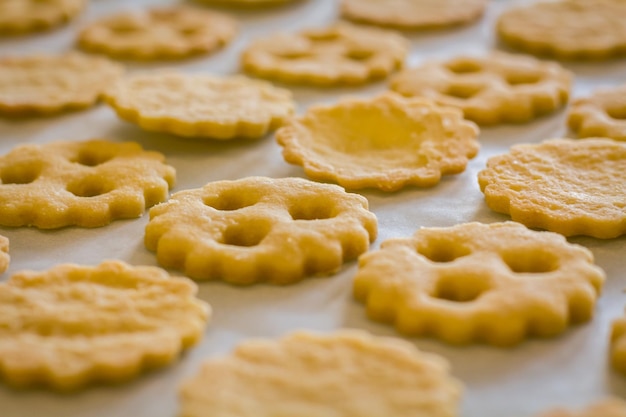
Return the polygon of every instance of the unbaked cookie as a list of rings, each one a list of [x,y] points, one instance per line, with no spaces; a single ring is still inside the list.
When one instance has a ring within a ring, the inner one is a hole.
[[[279,126],[293,113],[295,105],[290,91],[275,87],[267,82],[250,79],[243,76],[227,76],[221,77],[202,74],[189,74],[169,72],[158,72],[133,75],[123,79],[105,93],[104,99],[117,113],[120,118],[139,125],[143,129],[150,131],[165,132],[187,137],[195,137],[225,140],[237,138],[258,139]]]
[[[609,399],[602,400],[595,403],[578,412],[571,411],[564,409],[556,409],[541,414],[536,417],[626,417],[626,402],[617,398],[607,398]]]
[[[626,234],[626,144],[605,138],[591,138],[582,140],[564,139],[551,139],[538,144],[524,144],[512,146],[509,153],[489,158],[486,168],[478,174],[479,183],[487,204],[492,210],[510,215],[512,219],[532,228],[540,228],[560,233],[566,236],[585,235],[607,239]]]
[[[258,77],[274,79],[284,82],[328,86],[350,84],[360,84],[382,78],[402,66],[408,51],[408,41],[396,33],[379,29],[362,27],[341,23],[326,28],[305,30],[294,34],[277,34],[253,41],[242,54],[242,65],[247,72]]]
[[[360,22],[404,29],[423,29],[456,25],[470,22],[480,18],[483,14],[487,4],[487,0],[341,0],[341,13],[343,17]]]
[[[380,249],[363,255],[359,259],[359,269],[354,279],[354,297],[366,305],[368,316],[375,320],[392,323],[402,334],[435,337],[452,344],[483,342],[499,346],[513,346],[528,336],[551,337],[561,333],[571,324],[587,321],[593,316],[594,308],[605,278],[604,272],[593,264],[593,254],[584,247],[568,243],[564,237],[555,233],[531,231],[519,223],[506,222],[492,224],[468,223],[446,228],[423,228],[418,230],[412,238],[391,239],[383,242]]]
[[[603,59],[626,54],[626,2],[619,0],[558,0],[554,1],[538,1],[525,6],[515,7],[504,12],[497,21],[497,32],[501,39],[512,47],[534,54],[552,56],[562,59]]]
[[[2,0],[0,3],[0,35],[7,34],[18,34],[45,30],[62,24],[68,21],[78,14],[83,8],[85,4],[85,0]]]
[[[163,269],[152,267],[134,267],[118,261],[106,261],[95,267],[63,264],[42,272],[26,271],[14,274],[7,282],[0,283],[0,377],[13,386],[24,387],[43,385],[62,391],[78,389],[92,382],[120,382],[131,378],[145,370],[170,364],[184,350],[197,343],[202,336],[210,314],[210,308],[206,303],[196,298],[197,288],[190,280],[179,277],[170,277]]]
[[[527,122],[541,115],[545,115],[562,107],[567,103],[573,78],[571,73],[556,63],[543,62],[528,56],[494,52],[485,56],[461,56],[446,60],[429,62],[417,67],[403,70],[391,78],[390,89],[406,96],[423,96],[431,98],[440,104],[461,108],[466,118],[482,125],[488,125],[506,122]]]
[[[461,392],[461,383],[449,375],[449,364],[440,356],[421,352],[414,345],[399,339],[373,336],[362,331],[344,330],[326,335],[299,331],[277,340],[255,340],[243,342],[230,355],[206,360],[198,374],[184,383],[181,389],[181,417],[243,417],[313,416],[457,417]]]
[[[334,105],[314,105],[301,117],[291,119],[276,134],[277,142],[284,147],[283,156],[287,162],[303,166],[305,172],[310,178],[320,181],[332,181],[351,189],[371,187],[390,192],[408,185],[427,187],[436,185],[443,175],[457,174],[464,171],[469,159],[477,154],[479,147],[477,139],[478,129],[472,122],[464,120],[460,111],[453,108],[439,106],[425,98],[404,98],[391,92],[371,99],[344,99]]]
[[[9,249],[9,239],[4,236],[0,235],[0,274],[6,271],[9,265],[10,260]]]
[[[133,12],[126,12],[102,18],[94,22],[82,30],[78,37],[78,43],[82,49],[92,52],[104,53],[116,58],[144,60],[177,59],[199,54],[211,52],[227,44],[236,35],[237,25],[233,19],[223,14],[203,9],[180,6],[172,6],[168,8],[156,8]]]
[[[0,58],[0,115],[26,115],[49,114],[67,110],[80,109],[92,106],[99,98],[105,89],[121,77],[124,67],[103,58],[73,53],[59,55],[41,55],[6,57]]]
[[[580,137],[607,137],[621,141],[626,141],[626,84],[620,86],[598,90],[594,92],[591,96],[577,99],[572,104],[568,117],[568,123],[570,128]]]
[[[157,152],[143,150],[139,144],[132,142],[118,143],[94,139],[86,141],[62,141],[39,145],[21,145],[0,157],[0,224],[6,226],[33,226],[44,229],[48,229],[74,225],[84,227],[97,227],[106,225],[115,219],[140,217],[146,208],[167,199],[169,188],[173,186],[175,179],[175,169],[164,163],[164,156]]]
[[[150,221],[146,227],[145,244],[148,249],[156,252],[159,263],[165,267],[183,270],[191,278],[200,280],[219,279],[236,284],[250,284],[262,281],[277,284],[286,284],[298,281],[307,276],[334,273],[346,261],[354,259],[367,250],[378,234],[376,216],[368,210],[367,200],[360,195],[347,193],[339,186],[328,184],[320,184],[298,178],[273,179],[262,177],[249,177],[234,181],[221,181],[210,183],[201,188],[174,193],[168,202],[159,205],[150,210]]]

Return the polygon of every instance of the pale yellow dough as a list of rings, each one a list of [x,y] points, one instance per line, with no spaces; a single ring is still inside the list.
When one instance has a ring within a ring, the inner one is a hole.
[[[581,98],[575,100],[572,105],[568,115],[568,123],[570,128],[580,137],[607,137],[621,141],[626,141],[626,83],[620,86],[600,89],[592,93],[590,96]]]
[[[0,35],[10,34],[11,35],[46,30],[64,23],[68,21],[80,13],[86,4],[86,0],[2,0],[0,3]]]
[[[0,235],[0,274],[6,271],[9,265],[10,260],[9,251],[9,239],[4,236]]]
[[[549,411],[536,416],[539,417],[626,417],[626,403],[624,400],[616,398],[607,398],[609,399],[602,400],[595,403],[578,412],[568,410],[562,408]]]
[[[303,116],[291,119],[276,134],[276,139],[283,148],[283,156],[287,162],[303,166],[305,172],[310,178],[320,181],[333,181],[349,189],[376,188],[385,191],[395,191],[409,185],[425,187],[437,185],[443,175],[458,174],[464,170],[469,159],[477,154],[479,147],[477,140],[478,128],[471,122],[464,120],[460,111],[453,108],[439,106],[425,98],[404,98],[390,93],[370,99],[344,99],[333,105],[317,105],[309,108]]]
[[[6,282],[0,284],[0,377],[11,385],[22,388],[42,385],[56,390],[67,391],[78,389],[92,382],[120,382],[131,378],[148,369],[169,364],[184,350],[197,343],[202,336],[210,314],[210,306],[195,297],[198,288],[188,279],[171,277],[163,269],[152,267],[134,267],[118,261],[106,261],[95,267],[63,264],[42,272],[28,271],[16,273]]]
[[[254,340],[243,342],[228,355],[207,360],[196,376],[184,382],[180,390],[181,404],[180,417],[276,417],[281,416],[318,417],[341,416],[428,417],[457,417],[462,385],[449,375],[448,364],[441,356],[421,352],[413,345],[403,340],[376,336],[358,330],[342,330],[326,335],[299,331],[277,340]]]

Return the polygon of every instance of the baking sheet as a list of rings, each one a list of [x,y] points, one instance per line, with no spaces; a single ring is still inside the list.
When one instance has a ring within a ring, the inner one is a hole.
[[[287,287],[256,286],[241,288],[218,283],[200,283],[200,297],[212,304],[215,314],[202,342],[171,366],[118,387],[92,387],[73,395],[58,395],[41,390],[18,392],[0,386],[0,417],[102,417],[106,416],[171,417],[177,414],[177,387],[181,380],[194,374],[203,359],[228,352],[237,342],[253,337],[276,337],[296,329],[331,330],[344,327],[363,328],[380,335],[396,335],[392,328],[367,321],[363,307],[351,299],[351,281],[357,267],[354,261],[333,277],[312,279]],[[452,364],[452,373],[466,384],[461,415],[465,417],[526,417],[556,405],[578,407],[610,394],[626,397],[626,379],[610,370],[607,361],[608,337],[611,319],[621,315],[626,302],[626,275],[622,261],[626,247],[626,237],[605,241],[583,237],[569,239],[590,248],[608,277],[593,320],[551,340],[532,340],[508,350],[484,346],[452,347],[430,339],[410,339],[423,350],[443,354]],[[89,110],[40,119],[12,120],[0,119],[0,151],[2,155],[20,143],[44,143],[61,139],[81,140],[94,137],[138,141],[144,148],[160,151],[177,170],[178,181],[173,191],[199,187],[210,181],[261,175],[273,177],[304,176],[302,169],[283,162],[280,149],[271,135],[257,142],[214,143],[176,138],[169,135],[143,132],[133,125],[118,120],[110,108],[101,105]],[[512,144],[566,135],[564,110],[524,126],[507,126],[483,129],[479,139],[483,148],[462,175],[447,177],[432,189],[408,188],[392,194],[363,190],[379,220],[379,236],[372,248],[387,238],[409,236],[420,226],[448,226],[469,221],[494,222],[508,219],[487,209],[475,178],[489,156],[506,152]],[[11,239],[11,266],[0,280],[21,269],[43,270],[62,262],[95,265],[106,259],[120,259],[135,265],[157,265],[154,254],[144,248],[143,235],[148,215],[139,219],[116,221],[105,227],[94,229],[66,228],[46,232],[31,228],[0,228],[0,233]],[[336,0],[305,0],[292,5],[264,11],[231,11],[241,22],[239,36],[225,49],[213,55],[165,65],[130,65],[132,71],[172,66],[183,70],[224,74],[238,72],[238,55],[249,40],[278,29],[288,31],[303,27],[323,26],[334,21],[338,16]],[[448,57],[460,53],[479,53],[497,46],[492,35],[494,18],[506,7],[519,1],[492,1],[484,18],[474,25],[419,34],[409,34],[412,44],[409,65],[434,57]],[[87,10],[69,26],[43,34],[0,41],[0,55],[71,51],[76,30],[96,17],[117,10],[139,8],[152,4],[170,4],[174,1],[93,0]],[[581,96],[601,85],[614,85],[626,82],[626,61],[567,65],[577,75],[573,96]],[[367,96],[385,89],[384,81],[367,87],[343,89],[292,88],[301,112],[315,102],[331,102],[344,95]]]

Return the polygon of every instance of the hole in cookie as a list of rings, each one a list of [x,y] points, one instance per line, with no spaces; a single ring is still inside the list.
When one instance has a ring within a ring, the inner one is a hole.
[[[261,242],[269,232],[270,228],[269,224],[258,222],[254,222],[252,223],[247,223],[243,224],[238,223],[229,225],[223,233],[222,238],[222,243],[228,245],[244,247],[251,247],[259,245]]]
[[[558,258],[550,252],[539,249],[533,250],[519,250],[501,253],[502,259],[513,272],[518,273],[547,273],[558,269],[559,265]]]
[[[446,263],[454,261],[454,260],[468,255],[472,252],[467,247],[461,246],[452,242],[443,240],[438,242],[434,241],[427,242],[417,247],[417,252],[430,260],[430,261],[438,263]]]
[[[611,108],[606,110],[607,114],[612,118],[618,120],[626,120],[626,107],[621,107],[623,108]]]
[[[350,50],[345,53],[345,57],[346,57],[352,60],[359,61],[364,61],[370,59],[374,54],[372,51],[368,50],[361,50],[353,49],[355,50]]]
[[[477,299],[488,290],[488,288],[481,277],[476,277],[469,275],[465,276],[453,275],[442,276],[437,282],[434,292],[431,296],[435,298],[461,303],[473,301]]]
[[[39,176],[41,172],[41,167],[39,166],[28,163],[22,163],[6,167],[0,174],[0,179],[2,184],[28,184],[34,182]]]
[[[332,206],[328,202],[320,201],[305,201],[307,200],[298,202],[298,204],[290,207],[289,212],[293,220],[318,220],[327,219],[335,217]]]
[[[111,155],[106,155],[101,152],[95,151],[91,149],[82,149],[75,158],[70,159],[71,162],[77,163],[86,166],[92,167],[100,165],[112,159],[114,157]]]
[[[483,69],[481,64],[475,61],[469,60],[456,60],[450,62],[445,65],[448,69],[454,73],[459,74],[474,73],[479,72]]]
[[[506,76],[505,81],[510,85],[515,85],[534,84],[538,82],[542,79],[541,75],[537,74],[531,74],[527,73],[525,74],[522,73],[518,74],[511,74]]]
[[[103,182],[97,178],[87,178],[68,184],[66,190],[78,197],[93,197],[105,194],[109,192],[114,188],[109,185]]]
[[[257,199],[246,192],[248,190],[227,190],[218,195],[205,196],[203,201],[205,205],[212,207],[217,210],[226,211],[232,211],[255,205],[258,201]]]
[[[454,97],[462,99],[469,99],[475,96],[481,92],[483,88],[482,86],[470,85],[457,84],[453,84],[443,93],[445,94]]]

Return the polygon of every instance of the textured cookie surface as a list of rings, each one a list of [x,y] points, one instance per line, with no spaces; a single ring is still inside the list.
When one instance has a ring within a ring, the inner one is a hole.
[[[454,25],[465,23],[478,19],[483,14],[487,4],[487,0],[342,0],[341,7],[342,16],[355,21],[385,26],[396,27],[402,29],[422,29]]]
[[[79,13],[83,8],[85,4],[85,0],[4,0],[0,2],[0,35],[5,34],[17,34],[45,30],[63,23],[69,20]]]
[[[284,147],[283,156],[287,162],[301,165],[310,178],[322,181],[334,181],[345,187],[355,189],[369,187],[378,188],[384,191],[395,191],[407,185],[432,186],[438,183],[443,175],[460,173],[465,169],[468,159],[475,156],[479,148],[477,140],[478,130],[473,123],[464,120],[459,110],[448,107],[442,107],[427,99],[419,98],[404,98],[390,93],[371,99],[345,99],[333,105],[320,105],[312,107],[302,117],[291,119],[276,134],[277,142]]]
[[[613,238],[626,233],[626,143],[604,138],[591,138],[582,140],[558,139],[547,140],[539,144],[525,144],[512,146],[509,153],[489,158],[486,169],[479,173],[478,179],[488,207],[497,212],[509,214],[512,219],[532,228],[540,228],[560,233],[566,236],[585,235],[600,238]]]
[[[390,85],[391,89],[405,96],[424,96],[430,98],[443,105],[453,106],[462,109],[466,118],[485,125],[507,122],[527,122],[538,116],[549,113],[565,105],[568,99],[573,77],[570,72],[555,63],[543,62],[528,56],[499,53],[492,53],[485,56],[462,56],[444,61],[432,61],[418,67],[404,70],[393,77]]]
[[[9,265],[10,260],[9,251],[9,239],[4,236],[0,235],[0,273],[5,272]]]
[[[621,141],[626,141],[626,84],[617,87],[607,88],[595,91],[591,96],[577,99],[573,103],[568,116],[568,123],[571,129],[580,137],[607,137]]]
[[[146,130],[172,133],[180,136],[219,139],[247,138],[257,139],[281,125],[294,111],[294,103],[291,94],[288,90],[277,88],[266,82],[254,80],[241,76],[220,77],[207,75],[158,72],[130,76],[122,80],[106,93],[105,99],[110,106],[114,108],[119,117],[136,124]]]
[[[344,261],[353,259],[367,250],[377,233],[376,217],[368,209],[367,199],[359,195],[346,193],[341,187],[329,184],[320,184],[297,178],[274,179],[262,177],[249,177],[234,181],[221,181],[210,183],[199,189],[187,190],[174,194],[168,202],[159,205],[150,210],[151,219],[146,228],[145,244],[148,249],[156,252],[159,263],[165,267],[184,270],[187,275],[195,279],[219,279],[237,284],[248,284],[261,281],[279,284],[292,283],[312,274],[329,274],[339,269]]]
[[[626,317],[621,317],[612,322],[612,330],[610,340],[610,349],[611,363],[613,368],[626,375]]]
[[[96,227],[106,225],[115,219],[140,217],[146,208],[165,200],[175,180],[175,169],[164,163],[164,156],[157,152],[143,150],[139,144],[132,142],[118,143],[95,139],[81,142],[60,141],[42,145],[21,145],[0,157],[0,224],[7,226],[34,226],[45,229],[69,226]]]
[[[468,223],[446,228],[421,228],[410,238],[391,239],[382,243],[380,250],[369,252],[359,258],[359,269],[354,280],[354,297],[366,305],[368,315],[371,319],[391,323],[402,333],[410,335],[433,336],[452,344],[483,342],[499,346],[515,345],[528,336],[550,337],[562,333],[570,323],[578,323],[589,320],[593,316],[594,306],[604,280],[604,272],[593,264],[593,254],[584,247],[568,243],[563,236],[554,233],[532,231],[517,223],[507,222],[490,224]]]
[[[229,355],[208,360],[202,366],[198,374],[184,383],[181,389],[181,417],[262,417],[295,416],[319,417],[336,416],[457,417],[461,385],[449,375],[447,362],[439,356],[421,352],[410,343],[397,339],[376,337],[362,331],[344,330],[327,335],[304,332],[295,332],[275,341],[267,340],[253,340],[242,343]]]
[[[293,34],[276,34],[253,41],[242,54],[242,65],[247,72],[256,76],[278,80],[284,82],[327,86],[347,84],[359,84],[386,77],[390,73],[402,66],[408,50],[408,41],[394,32],[371,28],[359,27],[343,23],[320,29],[312,29]]]
[[[123,73],[122,67],[103,58],[89,56],[75,53],[60,55],[40,55],[16,57],[6,57],[0,58],[0,114],[15,115],[47,114],[67,110],[85,108],[94,104],[105,89],[117,80]]]
[[[92,382],[119,382],[132,377],[146,369],[163,366],[175,360],[181,351],[196,343],[202,336],[210,311],[209,306],[195,297],[197,288],[189,279],[170,277],[163,269],[152,267],[134,267],[118,261],[107,261],[95,267],[63,264],[42,272],[28,271],[17,273],[4,283],[0,283],[0,376],[9,384],[19,387],[42,385],[58,390],[74,390]]]
[[[564,409],[556,409],[541,414],[536,417],[626,417],[626,402],[617,398],[609,398],[593,404],[582,410],[577,412]]]
[[[504,12],[497,21],[497,31],[501,39],[512,47],[535,54],[552,56],[562,59],[603,59],[626,54],[626,2],[619,0],[559,0],[555,1],[539,1],[526,6],[512,8]]]
[[[102,53],[118,58],[144,60],[175,59],[213,51],[227,44],[236,35],[237,25],[233,19],[223,14],[202,9],[178,6],[167,8],[158,8],[112,15],[94,22],[80,32],[78,40],[80,47],[88,51]]]

